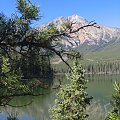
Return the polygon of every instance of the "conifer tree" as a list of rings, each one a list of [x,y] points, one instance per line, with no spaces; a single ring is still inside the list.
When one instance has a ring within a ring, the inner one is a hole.
[[[69,80],[69,84],[62,86],[59,91],[57,95],[58,98],[55,101],[55,105],[50,109],[51,113],[51,116],[52,120],[84,120],[84,119],[89,116],[86,113],[86,109],[87,105],[89,105],[92,98],[93,97],[88,97],[88,95],[86,91],[85,91],[87,87],[86,86],[87,80],[85,80],[84,73],[84,71],[81,65],[79,65],[77,61],[75,61],[71,72],[67,75],[67,79]]]
[[[10,62],[9,64],[9,59],[4,57],[2,57],[2,61],[3,63],[1,67],[0,80],[0,106],[4,106],[9,104],[7,103],[12,99],[15,94],[19,95],[19,94],[28,92],[29,91],[29,87],[20,81],[21,80],[21,76],[18,74],[14,72],[16,71],[11,71]]]
[[[120,120],[120,83],[115,82],[114,84],[114,88],[116,92],[112,95],[112,101],[111,102],[113,107],[113,111],[109,113],[106,119],[104,120]]]

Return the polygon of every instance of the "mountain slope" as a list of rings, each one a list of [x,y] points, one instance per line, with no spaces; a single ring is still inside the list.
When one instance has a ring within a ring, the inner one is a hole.
[[[120,36],[120,29],[116,28],[106,27],[107,26],[97,25],[101,27],[100,28],[92,27],[88,27],[81,31],[80,31],[73,36],[80,41],[80,44],[87,43],[89,45],[99,45],[107,43],[114,39],[117,39],[118,37],[119,34]],[[66,21],[74,22],[77,23],[73,25],[73,29],[75,29],[85,25],[90,24],[88,23],[90,22],[85,19],[77,15],[72,15],[74,16],[70,16],[66,18],[62,17],[60,17],[54,20],[53,23],[57,25],[55,26],[59,27],[57,28],[61,27],[62,24]]]
[[[119,53],[120,49],[120,29],[118,28],[114,28],[101,25],[96,24],[101,28],[93,27],[93,26],[85,28],[84,30],[81,30],[73,35],[74,39],[75,40],[70,42],[73,44],[70,44],[67,39],[62,40],[62,42],[63,46],[67,48],[71,47],[75,49],[81,53],[86,57],[84,58],[105,59],[119,59],[120,57]],[[54,23],[57,27],[58,29],[61,28],[62,25],[67,22],[75,22],[75,24],[73,24],[73,29],[76,29],[82,26],[89,24],[90,22],[83,18],[77,15],[73,15],[65,18],[63,17],[56,18],[52,23]]]
[[[85,56],[85,58],[104,59],[120,59],[119,50],[120,52],[120,29],[116,28],[108,27],[101,25],[96,25],[101,27],[99,28],[101,29],[94,27],[89,27],[85,28],[85,30],[80,31],[74,35],[76,41],[79,41],[79,46],[76,46],[76,50],[84,54]],[[89,23],[87,20],[77,15],[73,15],[66,18],[62,17],[60,17],[54,20],[53,23],[59,28],[66,20],[72,22],[76,22],[76,24],[74,24],[73,29],[78,28]],[[71,46],[70,45],[70,44],[65,41],[64,44]],[[71,47],[75,47],[75,45],[73,44],[74,46]]]
[[[120,60],[120,52],[119,54],[120,50],[120,41],[118,42],[113,43],[115,44],[111,44],[103,49],[99,51],[95,51],[88,54],[84,54],[86,55],[84,57],[87,59],[92,59],[90,58],[97,60]]]

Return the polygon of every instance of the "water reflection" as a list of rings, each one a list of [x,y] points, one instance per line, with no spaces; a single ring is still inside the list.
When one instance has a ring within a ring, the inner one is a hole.
[[[14,99],[11,103],[12,105],[16,105],[19,106],[24,105],[32,101],[32,102],[29,106],[19,107],[11,107],[9,106],[5,108],[3,107],[0,108],[1,113],[0,114],[0,120],[7,120],[7,116],[8,117],[13,114],[14,116],[17,112],[17,118],[20,120],[50,120],[49,115],[49,110],[48,112],[49,107],[53,105],[56,97],[55,95],[56,91],[52,89],[52,87],[46,90],[42,89],[41,88],[41,92],[46,93],[44,92],[50,91],[49,94],[46,94],[42,96],[34,97],[18,97]],[[89,95],[94,97],[94,99],[90,107],[88,107],[88,111],[90,114],[89,120],[95,120],[95,117],[97,118],[96,120],[104,120],[107,111],[111,109],[109,102],[111,98],[111,94],[113,93],[113,84],[115,80],[118,81],[119,81],[120,77],[119,75],[107,76],[102,75],[98,76],[90,76],[90,75],[85,78],[89,80],[87,87],[88,85],[88,89],[87,90]],[[56,86],[59,85],[58,79],[59,79],[63,82],[61,83],[64,84],[66,83],[65,76],[61,75],[54,77],[54,83],[52,83],[52,86]]]

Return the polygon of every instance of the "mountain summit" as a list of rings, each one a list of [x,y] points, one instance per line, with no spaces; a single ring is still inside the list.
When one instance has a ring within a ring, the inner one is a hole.
[[[118,39],[118,36],[120,36],[120,29],[116,28],[108,27],[101,25],[97,25],[101,27],[100,28],[92,27],[88,27],[83,30],[78,32],[75,37],[80,40],[80,44],[82,44],[86,42],[89,44],[87,45],[91,45],[95,44],[98,45],[102,43],[103,44],[104,44],[111,41],[112,40]],[[53,21],[56,25],[58,27],[67,20],[71,22],[75,22],[77,23],[73,26],[74,28],[72,29],[77,28],[78,28],[85,25],[89,24],[89,21],[88,21],[82,17],[81,17],[77,15],[73,15],[66,18],[62,17],[60,17],[58,18]]]
[[[120,50],[120,29],[118,28],[107,27],[107,26],[97,24],[100,28],[93,27],[88,27],[82,30],[81,30],[74,35],[74,37],[77,42],[79,46],[76,46],[74,43],[72,47],[76,47],[77,50],[86,55],[94,56],[101,56],[102,59],[103,53],[105,59],[109,57],[109,58],[114,57],[116,57],[116,59],[120,58],[118,54],[117,54]],[[67,21],[73,22],[77,23],[73,25],[73,29],[75,29],[88,24],[91,22],[89,21],[88,21],[84,18],[77,15],[71,15],[73,16],[65,17],[59,17],[54,20],[53,21],[53,22],[58,28],[62,26],[61,25]],[[70,46],[70,44],[69,43],[64,41],[65,42],[63,42],[65,46]],[[115,52],[116,54],[114,54]]]

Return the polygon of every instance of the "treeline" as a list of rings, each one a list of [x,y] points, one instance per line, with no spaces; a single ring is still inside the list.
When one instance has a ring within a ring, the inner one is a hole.
[[[19,55],[14,53],[15,54],[11,53],[11,59],[9,59],[9,60],[11,67],[11,71],[14,71],[22,76],[23,79],[27,79],[38,78],[52,77],[53,75],[53,69],[51,68],[50,59],[50,55],[46,52],[41,52],[40,54],[40,51],[35,51],[31,50],[33,51],[25,52],[24,53]],[[6,56],[6,54],[3,55]],[[0,62],[1,64],[2,62],[2,61]],[[14,62],[13,60],[14,58]]]
[[[87,74],[120,74],[120,61],[119,60],[117,61],[107,61],[109,62],[105,61],[101,61],[88,63],[86,62],[82,63],[83,66],[85,70],[86,75]],[[67,66],[61,65],[62,66],[58,65],[60,66],[54,66],[53,69],[54,73],[68,73],[69,72],[69,68]]]
[[[87,74],[120,74],[120,61],[115,61],[111,62],[102,62],[92,63],[86,66],[85,64],[85,70]]]

